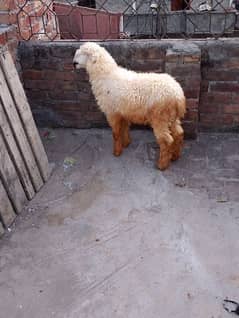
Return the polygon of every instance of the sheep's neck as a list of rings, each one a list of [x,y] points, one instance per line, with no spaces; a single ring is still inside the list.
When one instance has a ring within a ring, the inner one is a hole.
[[[86,68],[87,71],[91,80],[97,80],[97,79],[106,77],[112,73],[113,70],[117,68],[117,64],[113,61],[111,63],[111,61],[107,63],[103,63],[99,61],[98,63],[92,64],[88,64]]]

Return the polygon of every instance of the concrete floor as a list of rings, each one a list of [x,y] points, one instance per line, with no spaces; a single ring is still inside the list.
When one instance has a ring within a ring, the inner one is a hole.
[[[113,157],[110,130],[55,130],[44,140],[50,160],[56,164],[52,177],[18,219],[11,232],[0,241],[0,316],[12,318],[46,318],[50,317],[69,318],[198,318],[219,318],[232,316],[222,308],[222,302],[225,297],[238,301],[239,297],[239,135],[201,134],[197,141],[186,141],[183,157],[163,173],[155,169],[156,147],[153,135],[150,131],[132,131],[133,142],[120,158]]]

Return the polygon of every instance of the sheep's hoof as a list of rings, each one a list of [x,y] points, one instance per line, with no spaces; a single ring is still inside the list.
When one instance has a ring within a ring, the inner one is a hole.
[[[161,170],[161,171],[165,170],[169,167],[170,163],[170,161],[166,161],[162,162],[160,161],[157,166],[159,167],[157,168]]]
[[[122,154],[122,150],[116,150],[118,151],[114,151],[113,154],[114,156],[118,157]]]
[[[123,143],[123,147],[126,148],[130,145],[131,141],[132,140],[128,140]]]

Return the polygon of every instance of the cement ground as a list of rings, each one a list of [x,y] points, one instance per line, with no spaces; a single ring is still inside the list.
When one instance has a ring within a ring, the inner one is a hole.
[[[17,220],[10,231],[0,242],[0,316],[6,318],[170,318],[219,318],[231,316],[223,309],[222,302],[225,297],[239,301],[239,136],[235,134],[200,134],[197,141],[186,141],[182,158],[171,166],[167,171],[161,172],[154,167],[158,149],[151,131],[132,131],[133,142],[120,158],[113,157],[110,130],[89,130],[53,130],[43,138],[50,160],[56,164],[51,178]]]

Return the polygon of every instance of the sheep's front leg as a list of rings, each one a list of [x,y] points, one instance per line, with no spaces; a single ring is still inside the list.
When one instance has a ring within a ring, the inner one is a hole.
[[[107,118],[108,122],[112,129],[113,138],[114,146],[113,154],[116,156],[120,156],[122,152],[123,148],[122,137],[122,125],[123,121],[122,117],[118,114],[111,114],[107,116]]]

